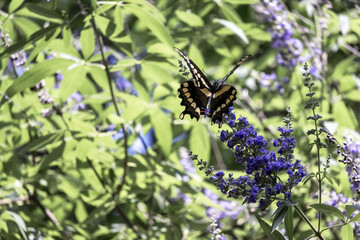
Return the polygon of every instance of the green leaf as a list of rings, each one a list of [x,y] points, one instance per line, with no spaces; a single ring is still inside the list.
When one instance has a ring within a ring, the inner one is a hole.
[[[344,101],[337,101],[336,103],[332,105],[333,107],[333,112],[334,116],[341,116],[341,118],[337,118],[337,122],[339,123],[339,127],[346,127],[350,129],[357,129],[358,127],[358,122],[356,116],[352,110],[351,108],[347,107]]]
[[[360,213],[357,213],[353,218],[352,217],[350,222],[360,222]]]
[[[76,201],[75,209],[74,213],[76,218],[80,223],[84,221],[85,221],[88,216],[88,214],[85,207],[84,203],[80,200],[77,200],[79,201]]]
[[[58,13],[49,9],[45,8],[42,7],[37,4],[29,4],[25,6],[27,7],[27,9],[32,12],[38,15],[40,15],[47,18],[53,19],[57,19],[60,20],[56,23],[62,23],[63,20],[62,19],[60,15],[58,15]]]
[[[87,139],[88,138],[82,138],[78,144],[77,143],[76,150],[76,157],[81,160],[84,161],[86,161],[86,158],[91,150],[92,149],[96,148],[96,147],[93,142]]]
[[[190,12],[186,12],[177,10],[175,13],[178,18],[183,22],[187,24],[191,27],[202,27],[204,24],[203,20],[198,16],[195,14]]]
[[[26,233],[27,231],[26,225],[24,221],[21,217],[21,216],[14,212],[10,211],[8,211],[13,218],[15,223],[16,223],[18,227],[22,237],[24,238],[22,239],[28,240],[28,237]]]
[[[66,176],[62,178],[61,177],[61,182],[59,185],[59,190],[62,190],[69,198],[73,199],[77,199],[80,194],[79,190],[79,186],[80,188],[82,184],[81,185],[80,179],[76,179],[70,176]]]
[[[322,213],[330,214],[335,216],[339,218],[344,221],[345,221],[345,219],[342,213],[339,209],[332,206],[331,206],[324,204],[313,204],[309,206],[321,212]]]
[[[63,39],[64,41],[64,45],[65,47],[69,47],[71,44],[71,35],[72,37],[71,33],[72,35],[71,31],[71,27],[69,25],[65,25],[67,26],[63,27],[62,32]]]
[[[349,219],[353,212],[354,213],[357,209],[352,207],[355,205],[346,205],[345,207],[347,219],[348,217]]]
[[[17,79],[15,81],[5,92],[6,98],[4,95],[0,103],[0,107],[3,105],[7,98],[11,98],[16,94],[28,88],[33,86],[40,81],[46,77],[54,73],[59,70],[63,70],[70,66],[70,65],[74,63],[72,60],[56,58],[41,62],[37,64],[32,67]]]
[[[208,129],[204,124],[195,124],[193,128],[191,129],[189,141],[189,146],[190,150],[197,154],[202,158],[207,161],[211,160],[210,159],[210,141]]]
[[[130,4],[124,5],[124,7],[128,12],[129,12],[135,15],[144,25],[148,27],[155,36],[161,41],[166,44],[170,46],[173,46],[173,42],[171,37],[168,31],[165,27],[163,23],[158,20],[158,19],[142,8],[136,5]]]
[[[278,213],[275,216],[274,220],[273,221],[272,228],[272,232],[276,229],[283,220],[286,215],[289,208],[287,204],[284,204],[280,205],[276,211]]]
[[[273,233],[271,230],[272,229],[270,225],[263,220],[257,215],[256,216],[256,217],[260,225],[267,237],[268,237],[273,240],[285,240],[284,236],[278,231],[276,229]]]
[[[61,28],[57,28],[50,32],[42,39],[43,40],[38,41],[37,45],[31,53],[26,62],[25,66],[28,66],[30,62],[37,57],[38,53],[44,50],[46,46],[52,42],[59,34],[61,32]]]
[[[342,226],[342,230],[341,233],[342,238],[340,239],[345,240],[353,240],[354,238],[353,233],[353,229],[351,225],[350,224],[346,224]]]
[[[333,181],[331,177],[332,176],[325,175],[325,179],[327,179],[330,184],[333,185]]]
[[[20,153],[24,153],[30,151],[34,151],[44,147],[49,144],[52,144],[56,142],[61,138],[63,137],[64,133],[64,131],[58,131],[60,132],[51,133],[44,136],[42,136],[32,140],[32,141],[22,147],[17,151]]]
[[[8,12],[9,14],[12,13],[19,8],[24,1],[25,0],[12,0],[9,5]]]
[[[95,38],[93,30],[89,24],[87,23],[82,30],[80,34],[81,51],[82,51],[84,59],[89,59],[89,57],[93,54],[95,47]]]
[[[284,223],[285,223],[286,234],[287,234],[289,240],[292,240],[293,238],[293,210],[292,206],[289,206],[289,208],[285,217]]]
[[[50,33],[51,35],[52,33],[52,31],[57,28],[61,26],[59,25],[50,25],[49,27],[45,28],[42,29],[18,41],[9,47],[4,51],[0,53],[0,59],[3,58],[7,57],[10,55],[23,49],[30,44],[35,41],[36,41],[41,38],[45,35]]]
[[[222,3],[218,6],[220,6],[220,9],[225,18],[231,22],[232,22],[240,27],[243,23],[242,19],[241,19],[239,14],[234,10],[234,8],[225,3]]]
[[[123,15],[120,7],[118,6],[116,6],[114,12],[114,22],[115,26],[116,26],[112,35],[112,36],[116,36],[123,32],[124,28],[124,26]]]
[[[303,181],[303,185],[304,185],[313,178],[315,177],[315,174],[313,173],[311,173],[307,175],[302,181]]]
[[[63,74],[64,76],[61,84],[60,93],[60,98],[64,101],[71,95],[76,91],[80,91],[81,93],[81,89],[80,87],[86,80],[86,70],[83,65],[79,65],[75,67],[68,71]]]
[[[214,19],[214,21],[218,22],[230,30],[240,38],[245,44],[249,44],[249,41],[244,32],[244,31],[235,24],[232,22],[222,19]]]
[[[157,108],[153,108],[151,111],[151,122],[154,127],[156,137],[157,141],[165,156],[169,154],[171,150],[173,134],[171,124],[170,117],[165,114],[161,109]]]
[[[130,122],[136,120],[142,114],[146,113],[146,108],[147,110],[148,106],[147,102],[136,96],[121,92],[116,92],[116,96],[122,100],[126,102],[124,111],[122,114],[122,116],[125,120]],[[133,110],[136,109],[136,111]]]
[[[348,70],[353,66],[354,62],[355,56],[351,55],[350,56],[342,60],[338,63],[336,64],[334,69],[330,77],[334,79],[342,79],[342,77],[348,73]]]

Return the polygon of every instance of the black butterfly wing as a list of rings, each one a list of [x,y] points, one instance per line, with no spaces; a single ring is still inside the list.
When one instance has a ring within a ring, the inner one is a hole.
[[[226,85],[221,85],[218,90],[214,93],[211,99],[209,116],[211,117],[213,123],[216,123],[217,119],[219,122],[219,128],[221,127],[222,123],[222,117],[223,113],[228,113],[230,107],[233,106],[233,102],[235,101],[237,92],[235,88],[233,86],[225,84]]]
[[[175,48],[183,59],[184,59],[192,75],[194,80],[197,87],[202,88],[212,89],[212,86],[203,73],[191,59],[180,50],[176,48]]]
[[[186,81],[181,84],[179,89],[178,90],[179,94],[180,93],[179,97],[182,98],[181,105],[185,106],[185,110],[180,114],[179,118],[182,119],[184,118],[185,114],[189,114],[191,118],[195,117],[197,120],[201,117],[200,116],[205,114],[208,101],[209,97],[211,97],[211,92],[207,89],[205,88],[201,89],[196,86],[194,82],[195,81]]]

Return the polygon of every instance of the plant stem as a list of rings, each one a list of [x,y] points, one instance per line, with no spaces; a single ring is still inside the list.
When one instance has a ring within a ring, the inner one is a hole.
[[[108,80],[109,87],[113,104],[115,108],[117,115],[120,116],[121,114],[117,105],[117,104],[114,91],[110,74],[110,69],[105,56],[104,50],[104,46],[102,38],[99,31],[97,27],[93,16],[92,15],[91,21],[91,25],[93,29],[96,36],[97,41],[98,41],[103,62]],[[124,124],[122,122],[121,126],[124,136],[124,150],[125,154],[123,166],[123,170],[124,170],[120,185],[118,186],[116,195],[117,194],[119,195],[122,189],[126,182],[127,171],[128,165],[128,151],[127,134],[127,130]]]
[[[313,231],[314,233],[319,239],[324,240],[326,239],[321,235],[321,233],[320,232],[316,230],[314,226],[313,226],[311,222],[302,211],[299,206],[295,205],[294,206],[294,207],[298,213],[307,223]]]
[[[321,169],[320,154],[320,150],[319,141],[320,143],[318,128],[317,124],[317,120],[315,120],[315,128],[316,138],[317,156],[318,174],[319,174],[317,178],[318,179],[319,187],[318,191],[319,199],[319,204],[323,203],[322,202],[322,184]],[[319,213],[318,224],[318,231],[320,231],[321,223],[321,213],[319,210],[318,215]],[[313,108],[313,116],[315,116],[315,111]]]

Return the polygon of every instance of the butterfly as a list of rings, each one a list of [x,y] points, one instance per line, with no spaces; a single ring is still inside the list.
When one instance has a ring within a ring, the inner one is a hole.
[[[234,71],[248,59],[250,55],[245,56],[239,60],[233,68],[224,78],[221,82],[214,82],[214,84],[210,83],[204,74],[190,58],[179,49],[175,48],[176,50],[185,61],[192,75],[192,80],[181,83],[180,88],[178,90],[179,96],[182,100],[181,105],[185,106],[185,110],[180,114],[179,118],[182,120],[186,114],[189,114],[191,118],[199,119],[201,115],[211,118],[212,123],[219,123],[219,128],[222,126],[222,117],[223,113],[227,113],[235,100],[237,92],[233,86],[227,84],[223,84]]]

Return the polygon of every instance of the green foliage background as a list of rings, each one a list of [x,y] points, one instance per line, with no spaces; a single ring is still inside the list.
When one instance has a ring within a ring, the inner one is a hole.
[[[301,65],[289,70],[276,65],[275,57],[277,50],[271,47],[271,36],[265,23],[252,7],[256,0],[190,1],[159,0],[155,1],[134,0],[114,1],[19,1],[1,1],[0,28],[12,41],[8,48],[1,46],[0,171],[0,235],[2,239],[28,239],[32,236],[44,239],[139,239],[139,235],[149,239],[210,239],[208,228],[210,220],[206,213],[208,206],[220,207],[203,194],[203,189],[208,188],[216,192],[216,188],[206,181],[203,173],[187,173],[180,163],[179,147],[185,146],[219,169],[226,169],[240,175],[245,173],[234,163],[233,154],[218,138],[218,128],[206,119],[195,120],[187,117],[182,121],[177,118],[183,109],[177,91],[180,82],[185,80],[178,71],[176,47],[187,53],[208,76],[219,79],[226,75],[236,61],[246,54],[252,54],[252,59],[238,70],[228,81],[238,89],[238,98],[234,105],[236,114],[246,117],[266,138],[277,138],[276,128],[282,124],[286,106],[290,106],[295,120],[293,124],[298,145],[296,155],[311,173],[315,164],[314,154],[308,147],[312,141],[305,132],[313,126],[305,120],[310,113],[304,110],[306,89],[302,85]],[[355,139],[359,130],[359,60],[360,24],[359,12],[350,1],[333,1],[333,9],[316,9],[307,1],[287,1],[292,21],[303,24],[295,13],[305,16],[309,22],[306,26],[311,31],[306,37],[315,42],[319,11],[325,13],[329,22],[326,36],[320,36],[326,64],[317,85],[317,91],[324,123],[340,139],[351,132]],[[236,220],[226,219],[222,231],[232,239],[264,239],[264,235],[253,214],[258,210],[247,204]],[[105,57],[112,55],[119,61],[109,67],[110,72],[120,71],[138,92],[138,96],[115,90],[112,96],[97,33],[103,37]],[[37,94],[28,89],[43,79],[55,103],[60,106],[61,114],[55,114],[45,119],[40,112],[47,107],[40,103]],[[261,71],[273,72],[290,79],[284,95],[259,87]],[[127,148],[153,127],[157,142],[143,154],[128,155]],[[306,208],[316,190],[313,181],[304,187],[301,183],[292,196],[303,207],[312,220],[316,212]],[[338,181],[335,189],[348,197],[352,196],[344,167],[333,159],[331,171]],[[27,53],[26,71],[19,77],[9,67],[11,55],[22,50]],[[76,91],[82,94],[87,109],[74,112],[67,100]],[[295,216],[297,230],[296,239],[304,239],[310,232],[299,216]],[[349,30],[344,33],[338,15],[346,16],[350,21]],[[54,89],[55,73],[60,71],[64,76],[60,89]],[[114,141],[112,135],[125,129],[127,137]],[[178,199],[178,195],[181,191],[191,198],[190,204]],[[100,131],[110,124],[115,124],[113,131]],[[172,140],[184,133],[185,137],[176,142]],[[185,174],[191,179],[186,182],[181,179]],[[115,100],[121,115],[116,115]],[[269,223],[271,215],[262,214]],[[294,37],[304,37],[297,30]],[[327,232],[329,239],[336,235]],[[55,58],[47,59],[50,54]]]

